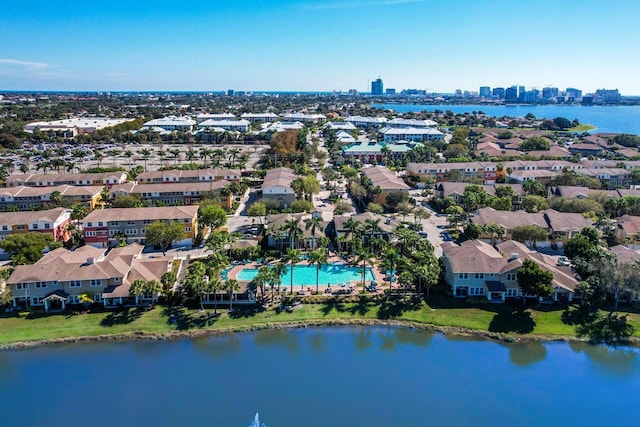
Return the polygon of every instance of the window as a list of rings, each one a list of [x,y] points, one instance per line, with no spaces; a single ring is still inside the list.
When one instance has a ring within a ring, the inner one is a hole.
[[[6,226],[2,226],[2,230],[4,231],[7,231],[8,230],[8,226],[4,225]]]
[[[184,231],[187,232],[191,232],[191,227],[189,226],[185,227],[184,226]]]
[[[98,226],[100,227],[104,226],[104,223],[102,222],[98,222]]]
[[[33,224],[33,228],[34,230],[38,229],[38,224]]]
[[[92,227],[92,222],[87,222],[87,227]]]
[[[99,303],[103,301],[102,296],[101,294],[97,294],[95,295],[94,296],[94,302]]]
[[[76,288],[81,287],[82,284],[81,281],[77,280],[72,280],[70,281],[69,282],[69,287],[72,288]]]
[[[516,273],[507,273],[506,278],[507,281],[514,281],[518,278],[517,277]]]
[[[459,273],[459,278],[464,279],[468,279],[468,273]]]
[[[101,286],[102,284],[102,280],[100,279],[91,279],[90,282],[90,286]]]
[[[79,297],[75,295],[70,295],[72,296],[67,297],[67,303],[72,304],[78,304],[79,302]]]
[[[42,297],[32,297],[31,300],[32,305],[42,305]]]
[[[28,289],[28,285],[26,284],[25,284],[20,283],[16,284],[16,290]]]
[[[475,273],[475,279],[483,279],[484,277],[484,273]]]
[[[86,231],[85,234],[87,237],[94,237],[96,236],[96,232],[94,231]]]
[[[50,229],[50,224],[46,223],[45,225],[44,223],[44,228],[46,229]]]
[[[47,287],[47,286],[46,282],[35,282],[35,288],[38,289],[42,289]]]

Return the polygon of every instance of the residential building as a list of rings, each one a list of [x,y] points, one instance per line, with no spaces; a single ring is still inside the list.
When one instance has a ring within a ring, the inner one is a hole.
[[[260,133],[276,133],[283,132],[288,130],[292,130],[297,131],[304,129],[304,124],[298,121],[294,122],[282,122],[278,121],[276,122],[268,122],[262,123]]]
[[[236,118],[237,117],[233,114],[229,113],[203,113],[196,116],[196,118],[197,122],[200,123],[204,122],[208,120],[213,120],[217,121],[224,120],[235,120]]]
[[[47,210],[22,212],[0,212],[0,240],[5,240],[6,237],[13,234],[23,234],[31,232],[45,233],[51,235],[54,241],[60,241],[65,242],[71,237],[71,233],[68,227],[71,221],[71,210],[63,208],[56,208]]]
[[[352,122],[344,121],[342,122],[327,122],[324,126],[323,124],[323,129],[329,129],[337,131],[345,131],[350,132],[357,129],[357,128]]]
[[[595,93],[593,99],[593,103],[605,103],[603,104],[612,103],[617,103],[621,101],[621,95],[618,89],[598,89]]]
[[[422,129],[429,128],[437,126],[437,122],[430,120],[404,119],[402,118],[393,118],[395,119],[388,120],[386,124],[387,127],[396,128],[409,128]]]
[[[221,206],[228,210],[232,208],[233,198],[232,194],[222,191],[230,182],[222,180],[220,181],[180,182],[141,185],[136,183],[128,183],[112,187],[110,193],[112,200],[122,195],[129,195],[134,196],[145,202],[172,206],[183,205],[191,205],[198,204],[201,199],[208,194],[215,193],[220,200]]]
[[[137,183],[142,184],[173,183],[188,183],[218,181],[238,181],[242,178],[239,170],[224,168],[209,168],[207,169],[195,169],[191,170],[173,169],[158,171],[154,171],[144,172],[138,175],[136,179]]]
[[[228,131],[247,132],[249,128],[251,121],[244,119],[239,120],[227,119],[209,119],[204,121],[199,124],[199,128],[203,130],[218,130],[224,132]]]
[[[430,128],[400,128],[386,127],[378,131],[383,140],[387,142],[404,140],[416,142],[439,141],[444,138],[444,134],[436,129]]]
[[[453,197],[457,204],[463,205],[464,189],[471,184],[464,182],[441,182],[436,184],[435,198]],[[496,189],[503,187],[508,187],[512,189],[514,194],[512,201],[512,210],[519,210],[522,199],[526,194],[521,185],[519,184],[498,184],[495,183],[482,185],[483,188],[488,195],[493,196],[496,194]]]
[[[514,103],[518,101],[518,90],[516,86],[513,86],[506,89],[504,98],[506,103]]]
[[[618,187],[623,187],[628,188],[631,184],[631,176],[629,170],[621,168],[599,168],[595,169],[587,168],[582,168],[576,171],[579,175],[599,179],[603,186],[609,189],[614,189]]]
[[[85,241],[89,246],[102,247],[115,246],[121,241],[145,244],[145,238],[146,226],[157,221],[183,223],[186,238],[174,244],[178,246],[191,245],[198,231],[198,225],[197,218],[198,206],[169,206],[167,207],[123,208],[115,208],[94,210],[82,220]]]
[[[402,159],[404,155],[411,151],[418,146],[422,146],[421,143],[406,141],[400,141],[387,143],[371,141],[367,142],[359,141],[342,147],[343,156],[347,162],[357,160],[364,164],[370,164],[374,162],[383,163],[386,156],[389,160],[394,160]]]
[[[623,215],[617,219],[616,240],[630,248],[636,249],[636,248],[640,247],[640,216]]]
[[[446,241],[442,246],[443,252],[442,261],[445,280],[451,287],[454,297],[485,297],[488,301],[503,302],[508,298],[523,297],[533,297],[522,293],[518,285],[517,273],[526,258],[539,265],[541,269],[551,272],[553,276],[553,292],[550,298],[555,301],[561,300],[571,301],[578,281],[571,271],[571,267],[558,267],[554,258],[536,252],[517,242],[511,241],[506,241],[494,247],[484,242],[477,240],[464,241],[461,245]]]
[[[505,97],[505,89],[501,87],[497,87],[492,89],[492,97],[498,99],[504,99]]]
[[[266,112],[264,113],[243,113],[240,118],[253,122],[274,122],[279,120],[279,116],[273,113]]]
[[[70,206],[75,203],[81,203],[91,210],[102,204],[101,198],[101,194],[104,188],[100,186],[79,186],[61,185],[50,187],[25,187],[25,186],[6,188],[0,188],[0,208],[7,210],[16,207],[20,210],[24,211],[49,207],[57,202],[52,200],[52,195],[59,194],[62,205]]]
[[[155,131],[182,131],[189,132],[193,131],[197,123],[195,120],[190,117],[184,116],[170,116],[162,118],[154,119],[144,123],[143,129]]]
[[[488,86],[481,86],[479,89],[479,95],[482,99],[483,98],[487,99],[491,97],[491,88]]]
[[[376,203],[380,204],[384,204],[389,193],[396,192],[408,192],[411,188],[399,177],[394,172],[383,166],[374,166],[362,169],[362,174],[370,180],[371,184],[371,188],[378,188],[379,192],[369,192],[369,198]]]
[[[127,182],[127,174],[123,171],[118,171],[114,172],[88,173],[62,174],[36,174],[32,173],[22,174],[13,174],[8,176],[5,184],[9,187],[23,186],[30,187],[47,187],[64,185],[79,186],[110,186]]]
[[[554,99],[558,97],[559,93],[559,91],[557,87],[544,87],[542,91],[542,98],[546,100]]]
[[[12,291],[14,306],[44,306],[45,310],[56,309],[65,309],[67,304],[79,304],[81,294],[91,295],[95,303],[103,303],[105,307],[123,305],[134,302],[129,290],[131,285],[136,279],[160,281],[162,275],[173,268],[173,257],[164,256],[149,258],[142,258],[143,246],[135,244],[124,247],[114,248],[109,250],[101,249],[90,246],[83,246],[74,251],[59,248],[46,254],[33,265],[20,265],[16,267],[7,281],[7,285]],[[144,295],[143,300],[148,301],[157,300],[157,295]]]
[[[285,121],[290,122],[316,123],[320,121],[326,120],[326,116],[322,114],[315,114],[293,113],[289,113],[282,116]]]
[[[351,123],[358,128],[378,128],[384,126],[388,120],[384,117],[371,117],[355,116],[351,116],[346,118],[345,117],[345,121]]]
[[[368,239],[372,238],[380,238],[386,241],[392,241],[392,234],[395,229],[401,225],[399,218],[393,218],[389,216],[380,215],[369,212],[352,215],[337,215],[333,217],[333,226],[330,234],[334,238],[339,251],[344,251],[353,237],[347,225],[350,220],[360,224],[363,228],[367,221],[374,221],[377,225],[377,230],[362,236],[363,244],[368,244]]]
[[[269,200],[277,202],[280,208],[286,208],[290,206],[292,202],[296,200],[296,195],[291,186],[291,184],[296,178],[296,176],[292,169],[282,167],[267,171],[261,188],[262,198],[265,200]]]

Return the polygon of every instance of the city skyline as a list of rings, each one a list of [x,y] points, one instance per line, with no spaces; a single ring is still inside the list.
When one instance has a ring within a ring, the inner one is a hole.
[[[6,42],[0,55],[0,90],[99,91],[217,91],[229,89],[252,91],[369,91],[371,82],[380,74],[387,89],[419,88],[431,92],[452,93],[457,89],[477,91],[480,86],[577,87],[588,93],[600,88],[619,89],[623,95],[640,95],[640,84],[634,76],[640,65],[640,48],[632,41],[640,38],[640,31],[632,20],[640,13],[640,4],[633,2],[566,1],[561,4],[547,0],[524,5],[504,0],[439,2],[426,0],[274,1],[265,2],[249,1],[238,4],[219,1],[195,2],[188,7],[163,0],[153,2],[97,1],[77,9],[69,0],[53,3],[24,0],[3,3],[0,8],[3,19],[0,35]],[[594,18],[613,25],[590,25]]]

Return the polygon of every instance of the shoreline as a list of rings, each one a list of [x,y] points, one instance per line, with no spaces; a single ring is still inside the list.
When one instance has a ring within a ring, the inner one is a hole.
[[[372,326],[389,326],[430,331],[444,335],[478,338],[506,343],[537,342],[576,342],[589,343],[595,345],[615,345],[640,346],[640,338],[631,337],[623,342],[616,343],[596,342],[574,336],[534,334],[510,334],[498,333],[482,330],[451,326],[442,326],[414,321],[367,319],[337,319],[325,320],[318,319],[306,321],[296,321],[269,323],[220,329],[200,329],[188,331],[150,332],[141,331],[89,336],[66,337],[26,341],[18,341],[0,345],[0,351],[28,349],[51,345],[109,341],[163,341],[200,338],[211,336],[220,336],[274,329],[298,329],[310,327]]]

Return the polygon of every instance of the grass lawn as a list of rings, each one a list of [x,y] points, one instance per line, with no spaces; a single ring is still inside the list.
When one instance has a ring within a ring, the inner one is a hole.
[[[548,306],[526,309],[516,306],[484,303],[473,305],[463,300],[439,297],[429,299],[429,305],[397,300],[391,300],[375,304],[364,300],[354,303],[342,303],[334,301],[322,304],[305,304],[289,313],[270,310],[259,311],[240,308],[233,313],[222,312],[218,318],[212,315],[213,309],[201,314],[198,310],[182,309],[177,312],[161,306],[149,311],[134,309],[117,312],[103,312],[71,315],[59,314],[44,315],[11,314],[0,317],[0,344],[61,338],[143,333],[154,334],[202,330],[221,331],[239,329],[260,328],[281,323],[333,321],[360,319],[385,320],[401,320],[438,326],[462,328],[509,335],[528,334],[544,336],[576,336],[576,311]],[[628,316],[629,323],[634,329],[634,337],[640,337],[640,315],[633,313]],[[169,320],[172,314],[177,315],[175,323]]]
[[[592,130],[596,128],[596,126],[588,124],[579,124],[578,126],[571,128],[567,129],[567,132],[580,132],[578,133],[586,132]]]

